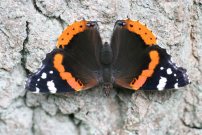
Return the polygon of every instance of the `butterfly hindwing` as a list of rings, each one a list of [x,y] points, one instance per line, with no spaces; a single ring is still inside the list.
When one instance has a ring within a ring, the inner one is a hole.
[[[31,75],[26,84],[27,89],[35,93],[40,93],[38,92],[45,93],[52,93],[69,92],[74,91],[74,90],[66,81],[61,78],[59,72],[54,67],[54,63],[53,63],[55,55],[58,54],[63,55],[64,53],[64,51],[60,49],[54,49],[52,52],[48,53],[45,59],[43,60],[42,65],[42,66],[35,74]]]
[[[176,67],[170,60],[170,56],[166,52],[165,50],[156,45],[157,43],[156,38],[150,30],[146,26],[142,24],[138,21],[132,21],[130,19],[126,20],[121,20],[116,22],[111,42],[112,49],[114,54],[112,67],[113,69],[113,73],[114,81],[116,85],[130,89],[137,90],[141,89],[146,90],[151,90],[156,89],[160,90],[180,87],[188,84],[188,79],[185,70],[181,68]],[[163,68],[163,70],[159,70]]]
[[[178,89],[178,87],[182,87],[190,83],[185,69],[181,67],[179,67],[174,63],[171,60],[171,56],[168,54],[167,54],[166,50],[161,48],[158,46],[151,46],[148,51],[152,51],[154,50],[158,52],[159,56],[159,63],[156,67],[151,77],[149,77],[141,88],[141,89],[145,90],[149,90],[158,89],[158,90],[171,89],[173,88]]]
[[[50,53],[49,53],[44,61],[42,66],[37,73],[33,74],[29,79],[27,83],[27,89],[28,89],[34,92],[51,92],[49,93],[63,92],[78,91],[87,89],[97,85],[99,81],[100,64],[99,61],[99,52],[102,44],[100,36],[98,31],[96,22],[79,21],[73,24],[66,28],[61,35],[58,40],[57,47],[59,49],[55,49]]]

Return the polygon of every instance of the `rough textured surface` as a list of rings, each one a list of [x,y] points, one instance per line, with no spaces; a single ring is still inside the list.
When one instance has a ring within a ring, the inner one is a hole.
[[[0,3],[0,134],[3,135],[103,135],[134,135],[138,134],[143,135],[147,134],[152,135],[163,135],[167,134],[176,135],[180,134],[197,135],[202,134],[202,0],[101,0],[95,1],[83,0],[1,0]],[[176,91],[175,90],[160,92],[146,92],[140,91],[136,92],[128,91],[124,89],[113,89],[109,97],[105,97],[104,93],[100,87],[91,90],[64,96],[62,95],[37,95],[25,91],[24,84],[28,74],[37,70],[43,57],[54,47],[58,36],[66,25],[84,17],[90,20],[100,20],[100,31],[104,41],[109,41],[115,20],[125,18],[128,16],[132,19],[137,19],[147,24],[158,37],[159,44],[167,49],[171,54],[176,62],[187,69],[192,81],[191,85]]]

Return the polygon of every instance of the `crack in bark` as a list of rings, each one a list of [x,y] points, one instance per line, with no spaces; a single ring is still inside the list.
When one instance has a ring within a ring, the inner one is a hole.
[[[32,108],[32,114],[33,112],[32,117],[32,123],[31,130],[33,134],[34,135],[35,135],[35,127],[34,129],[35,123],[35,119],[34,121],[35,113],[35,108]]]
[[[123,111],[127,110],[125,109],[129,107],[125,104],[125,102],[120,98],[119,94],[121,90],[122,89],[117,89],[117,94],[115,95],[115,99],[117,103],[119,106],[118,105],[118,110],[120,114],[120,118],[119,116],[120,119],[119,120],[120,124],[119,122],[119,127],[120,129],[124,129],[124,124],[125,126],[126,122],[127,119],[125,115],[124,116],[125,112]]]
[[[194,52],[194,47],[196,43],[196,39],[194,33],[194,28],[196,27],[195,23],[196,25],[196,20],[194,19],[194,15],[197,15],[198,17],[198,15],[195,11],[197,4],[194,0],[193,5],[192,13],[193,11],[195,14],[191,16],[191,24],[190,37],[192,50],[192,54],[194,58],[195,58],[198,63],[199,63],[199,58],[198,57]]]
[[[66,23],[61,17],[60,14],[58,17],[54,16],[49,16],[43,13],[41,9],[37,6],[36,0],[32,0],[33,5],[37,12],[50,19],[50,20],[54,19],[58,21],[62,28],[64,29],[66,27],[64,27]],[[62,14],[63,14],[65,10],[61,13]]]
[[[194,1],[191,9],[192,15],[190,17],[190,23],[191,21],[190,27],[190,31],[189,35],[191,43],[191,54],[196,62],[196,65],[193,67],[197,69],[200,75],[202,74],[202,69],[200,67],[200,59],[199,52],[197,52],[197,49],[199,49],[197,45],[198,44],[197,37],[197,33],[194,31],[197,30],[199,27],[197,23],[200,20],[198,19],[199,17],[199,12],[198,14],[197,9],[198,5],[200,8],[200,4],[199,4]],[[196,80],[196,84],[199,83],[200,80]],[[198,18],[195,18],[196,15]],[[198,98],[198,96],[195,97]]]
[[[175,19],[169,16],[169,15],[165,10],[160,4],[159,1],[154,1],[156,0],[152,1],[154,2],[154,6],[155,5],[158,7],[159,11],[159,13],[161,13],[170,20],[174,20]]]
[[[146,6],[142,4],[139,4],[138,1],[135,1],[136,5],[137,5],[146,9],[148,9],[152,11],[155,11],[155,9],[153,9],[149,6],[150,5]]]
[[[21,52],[22,56],[21,63],[26,72],[27,73],[25,65],[26,63],[26,57],[25,57],[28,52],[28,50],[26,48],[26,44],[28,43],[29,27],[29,22],[26,22],[26,30],[27,36],[24,41],[23,44],[23,48]],[[37,0],[33,0],[33,4],[36,10],[41,14],[46,17],[50,19],[55,19],[60,23],[62,28],[64,29],[63,24],[64,26],[65,21],[59,16],[60,17],[54,17],[56,16],[52,17],[47,15],[43,13],[39,7],[37,6],[36,1]],[[76,128],[78,128],[81,126],[82,120],[79,120],[79,123],[77,124],[73,121],[75,121],[74,113],[68,115],[70,119],[74,124]],[[182,123],[187,127],[197,129],[202,129],[202,127],[198,127],[194,125],[193,126],[186,124],[184,120],[182,119],[181,118]],[[160,7],[160,11],[163,11],[163,14],[166,14],[166,15],[170,20],[174,20],[171,18],[169,18],[169,16],[167,14],[162,7]],[[116,99],[119,105],[120,105],[121,101],[122,102],[120,98],[117,95]],[[34,132],[34,124],[33,122],[32,128],[33,134]],[[197,57],[193,54],[193,55],[196,59],[198,62],[198,57]],[[144,7],[143,5],[139,5],[137,6],[142,6],[143,8],[147,8],[149,7]],[[78,134],[80,134],[79,132],[80,130],[78,129]],[[192,48],[193,50],[193,46],[192,44]],[[34,119],[34,115],[33,113],[33,117]],[[123,121],[123,120],[124,119],[120,120]],[[157,6],[159,7],[158,4]],[[191,52],[193,53],[193,51]],[[33,121],[34,123],[34,120]]]
[[[22,57],[21,58],[21,65],[25,71],[25,72],[27,76],[30,72],[26,67],[26,57],[29,52],[26,47],[26,43],[27,45],[29,38],[28,40],[29,36],[29,30],[30,32],[29,27],[29,23],[30,22],[26,21],[26,38],[24,40],[23,44],[23,48],[20,52]]]
[[[10,44],[11,44],[9,39],[11,34],[10,33],[8,29],[4,26],[1,26],[0,24],[0,31],[8,38],[6,39],[10,46]]]
[[[196,23],[197,25],[197,20],[194,19],[195,14],[196,15],[199,16],[197,12],[195,10],[198,5],[200,6],[200,4],[198,4],[194,1],[193,5],[193,9],[192,9],[194,13],[191,17],[191,27],[190,36],[191,44],[192,52],[191,50],[192,54],[192,55],[197,62],[198,66],[196,67],[200,72],[201,74],[202,70],[198,67],[200,63],[200,60],[199,55],[198,57],[196,53],[195,55],[195,49],[194,51],[195,48],[194,47],[198,48],[196,46],[197,43],[194,31],[195,27],[196,29],[197,27]]]
[[[200,130],[202,129],[202,127],[198,127],[194,125],[192,126],[186,123],[185,122],[183,119],[180,119],[180,120],[184,126],[188,127],[188,128]]]
[[[80,132],[80,126],[82,122],[82,120],[75,118],[75,114],[73,113],[68,115],[69,117],[69,118],[74,125],[77,129],[77,131],[78,135],[82,134]],[[76,120],[80,121],[77,123],[74,121]]]
[[[195,52],[197,48],[198,41],[197,40],[195,29],[197,29],[198,25],[197,24],[198,19],[195,19],[194,15],[195,16],[199,16],[196,9],[198,5],[199,7],[200,5],[201,4],[197,4],[194,0],[191,11],[193,14],[189,17],[191,17],[190,20],[191,23],[190,28],[190,36],[189,36],[191,43],[191,53],[194,59],[196,60],[197,64],[197,65],[193,67],[196,68],[199,72],[200,75],[202,72],[202,71],[199,66],[200,64],[200,55],[199,57],[198,52]],[[200,130],[202,129],[202,124],[200,120],[198,120],[198,116],[195,114],[199,113],[195,110],[195,107],[199,104],[199,100],[200,100],[198,95],[192,90],[191,95],[192,93],[192,97],[195,97],[197,101],[192,103],[189,103],[189,102],[185,100],[185,103],[193,108],[190,113],[189,115],[193,116],[193,120],[190,122],[185,123],[185,118],[183,118],[187,116],[182,116],[184,117],[180,119],[183,125],[189,128]],[[186,110],[184,110],[183,112],[185,115],[186,111]],[[195,85],[196,85],[199,83],[196,81]],[[196,86],[195,88],[197,89]]]
[[[69,4],[70,0],[64,0],[66,4],[67,7],[69,7]]]
[[[8,33],[4,30],[2,29],[4,28],[0,28],[0,30],[8,39],[10,37]]]
[[[193,33],[194,29],[194,25],[192,23],[191,26],[191,30],[190,35],[191,43],[192,51],[192,55],[197,62],[199,63],[199,61],[200,61],[198,57],[194,52],[195,52],[194,49],[196,42],[195,44],[196,40],[195,42],[194,31]]]

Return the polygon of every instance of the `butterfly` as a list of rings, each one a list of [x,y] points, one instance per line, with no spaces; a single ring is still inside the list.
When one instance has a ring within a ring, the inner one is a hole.
[[[118,20],[115,24],[110,44],[106,42],[103,45],[98,29],[98,25],[96,21],[89,21],[83,20],[75,22],[67,27],[58,38],[56,48],[46,55],[46,57],[42,62],[42,67],[39,68],[37,72],[31,75],[26,83],[26,88],[35,93],[64,93],[89,89],[101,84],[106,92],[107,93],[115,86],[121,87],[134,90],[160,90],[182,87],[190,83],[185,69],[181,67],[177,67],[176,64],[171,61],[171,56],[166,51],[166,50],[157,45],[157,39],[153,33],[144,25],[138,21],[134,21],[130,19]]]

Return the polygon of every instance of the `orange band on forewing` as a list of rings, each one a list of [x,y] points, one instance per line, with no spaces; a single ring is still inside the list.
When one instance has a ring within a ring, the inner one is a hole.
[[[63,56],[60,54],[56,54],[54,58],[53,65],[54,63],[54,67],[59,71],[57,72],[63,73],[61,72],[65,72],[65,70],[63,66],[62,64],[61,66],[61,64],[63,60]]]
[[[143,70],[142,72],[138,77],[138,79],[134,78],[130,84],[131,88],[135,90],[137,90],[141,87],[143,86],[149,76],[150,78],[154,72],[154,71],[156,67],[159,63],[159,58],[160,60],[158,52],[154,50],[155,51],[150,51],[149,55],[151,60],[149,64],[149,65],[148,69]]]
[[[57,47],[58,49],[61,45],[62,48],[64,48],[64,46],[68,45],[68,44],[70,41],[74,36],[75,35],[79,33],[84,31],[85,29],[86,31],[87,26],[86,28],[87,21],[83,20],[82,21],[76,22],[68,26],[62,33],[59,37],[57,43]]]
[[[157,51],[152,51],[149,53],[151,61],[149,64],[149,68],[150,70],[153,69],[158,65],[159,61],[159,55]]]
[[[72,75],[70,72],[65,72],[65,69],[63,65],[62,66],[63,59],[63,55],[61,54],[56,54],[54,57],[54,59],[53,64],[56,69],[59,73],[61,78],[64,80],[66,80],[69,85],[74,89],[77,91],[81,90],[83,86],[82,82],[80,80],[76,80]]]
[[[138,21],[133,21],[129,19],[125,20],[126,23],[125,28],[129,29],[128,30],[141,36],[142,40],[143,39],[145,43],[146,44],[150,46],[155,45],[157,44],[157,40],[156,36],[152,33],[153,32],[149,30],[146,26],[142,24]]]

